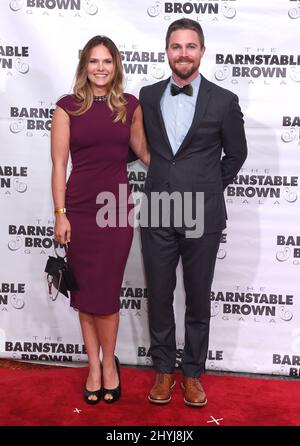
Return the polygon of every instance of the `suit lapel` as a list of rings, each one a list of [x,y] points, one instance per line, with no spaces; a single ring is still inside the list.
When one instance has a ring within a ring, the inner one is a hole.
[[[191,139],[196,129],[201,125],[201,121],[205,114],[210,98],[210,90],[211,90],[209,82],[201,75],[201,82],[197,98],[194,116],[191,126],[188,131],[184,139],[175,156],[176,156],[189,145]]]
[[[159,85],[159,88],[157,93],[156,110],[157,113],[159,118],[159,121],[163,137],[168,147],[171,154],[173,155],[172,147],[171,146],[166,129],[161,109],[161,99],[166,88],[170,80],[170,78],[169,78],[163,82]]]

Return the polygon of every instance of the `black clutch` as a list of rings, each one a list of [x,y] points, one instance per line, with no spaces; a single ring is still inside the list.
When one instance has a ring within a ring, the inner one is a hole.
[[[57,257],[49,256],[45,269],[47,276],[48,286],[49,290],[49,294],[52,300],[56,300],[59,293],[61,293],[68,298],[69,296],[68,291],[74,291],[79,289],[76,279],[66,259],[66,255],[62,257],[58,255],[56,250],[54,247],[56,256]],[[57,291],[56,296],[53,298],[52,289],[53,285]]]

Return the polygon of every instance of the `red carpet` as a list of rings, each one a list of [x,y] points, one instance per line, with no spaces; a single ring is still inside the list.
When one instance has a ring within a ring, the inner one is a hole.
[[[87,375],[87,368],[56,368],[46,370],[21,370],[0,369],[0,426],[217,426],[211,417],[215,418],[220,426],[300,426],[300,387],[298,382],[294,381],[237,377],[214,375],[205,375],[202,379],[209,401],[207,406],[201,409],[188,407],[183,404],[182,394],[179,385],[180,374],[176,372],[177,384],[170,404],[159,406],[148,404],[146,394],[152,383],[155,372],[122,367],[121,372],[123,396],[118,403],[109,406],[102,401],[97,406],[87,406],[80,395]]]

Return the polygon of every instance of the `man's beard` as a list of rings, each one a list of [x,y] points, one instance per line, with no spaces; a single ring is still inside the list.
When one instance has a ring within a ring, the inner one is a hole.
[[[200,63],[196,66],[197,65],[193,65],[186,71],[180,71],[175,64],[179,62],[192,62],[191,60],[186,58],[181,58],[183,59],[180,59],[174,63],[170,64],[172,63],[169,62],[171,70],[177,75],[180,79],[185,80],[187,79],[194,74],[198,70]]]

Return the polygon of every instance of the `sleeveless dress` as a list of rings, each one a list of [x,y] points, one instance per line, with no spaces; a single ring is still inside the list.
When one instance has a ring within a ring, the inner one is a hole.
[[[91,314],[104,315],[115,313],[120,309],[120,292],[123,276],[133,237],[133,228],[126,221],[128,214],[133,206],[128,199],[131,191],[127,175],[127,162],[131,123],[133,114],[139,102],[133,95],[125,94],[127,102],[127,118],[125,124],[112,122],[115,116],[109,108],[106,102],[94,101],[90,109],[81,116],[73,116],[68,113],[78,108],[72,95],[67,95],[58,100],[57,105],[67,112],[70,118],[70,153],[72,164],[72,168],[66,187],[66,203],[67,216],[71,225],[71,241],[68,247],[68,261],[73,271],[80,289],[71,293],[70,305],[77,310]],[[110,226],[103,227],[108,216],[110,220]],[[119,195],[120,186],[122,191]]]

